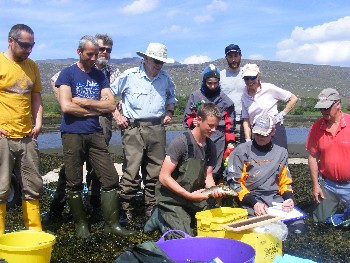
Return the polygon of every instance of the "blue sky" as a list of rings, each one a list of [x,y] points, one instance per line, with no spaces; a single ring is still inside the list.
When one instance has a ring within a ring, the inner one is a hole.
[[[322,64],[350,67],[350,1],[330,0],[191,0],[184,1],[172,0],[92,0],[0,0],[0,51],[7,50],[7,36],[12,24],[25,23],[34,29],[36,45],[31,55],[31,59],[77,58],[76,49],[80,38],[85,34],[109,33],[115,42],[112,54],[112,58],[135,57],[137,51],[145,51],[149,42],[159,42],[168,46],[168,56],[182,63],[193,64],[206,62],[224,57],[224,47],[231,43],[238,44],[242,50],[243,58],[279,61],[310,64]]]

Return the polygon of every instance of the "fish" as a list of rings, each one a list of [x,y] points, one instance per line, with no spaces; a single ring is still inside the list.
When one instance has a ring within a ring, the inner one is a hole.
[[[226,193],[224,194],[232,196],[236,196],[239,194],[236,191],[229,186],[227,185],[217,185],[209,188],[207,188],[203,191],[201,193],[209,196],[210,195],[215,191],[217,191],[221,193]]]

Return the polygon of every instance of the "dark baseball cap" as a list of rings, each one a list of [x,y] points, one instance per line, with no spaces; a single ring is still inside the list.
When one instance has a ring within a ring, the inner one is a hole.
[[[232,44],[228,45],[225,49],[225,55],[226,55],[230,52],[237,52],[241,54],[241,50],[239,46],[234,44]]]

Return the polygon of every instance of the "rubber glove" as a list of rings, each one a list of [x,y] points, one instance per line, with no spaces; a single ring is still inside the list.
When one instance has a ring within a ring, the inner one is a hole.
[[[283,111],[279,112],[274,118],[274,120],[275,124],[279,123],[283,124],[284,118],[284,116],[287,114]]]

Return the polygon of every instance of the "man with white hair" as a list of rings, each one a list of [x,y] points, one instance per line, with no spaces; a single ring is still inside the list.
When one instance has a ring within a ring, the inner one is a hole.
[[[166,136],[164,125],[169,124],[173,117],[176,100],[175,89],[175,84],[171,78],[162,68],[165,63],[174,63],[172,59],[167,58],[167,49],[165,45],[158,43],[150,43],[145,53],[141,52],[135,52],[143,58],[141,65],[127,70],[118,77],[111,85],[111,89],[115,96],[121,95],[122,99],[122,115],[117,108],[114,114],[114,118],[117,124],[122,131],[122,141],[124,157],[123,170],[123,175],[120,183],[121,189],[122,207],[125,213],[124,219],[128,221],[132,220],[133,202],[135,199],[135,195],[140,189],[140,184],[142,179],[144,185],[145,207],[145,213],[146,217],[150,216],[155,203],[154,193],[161,166],[165,157]],[[141,165],[143,165],[143,178],[140,178],[139,171]]]

